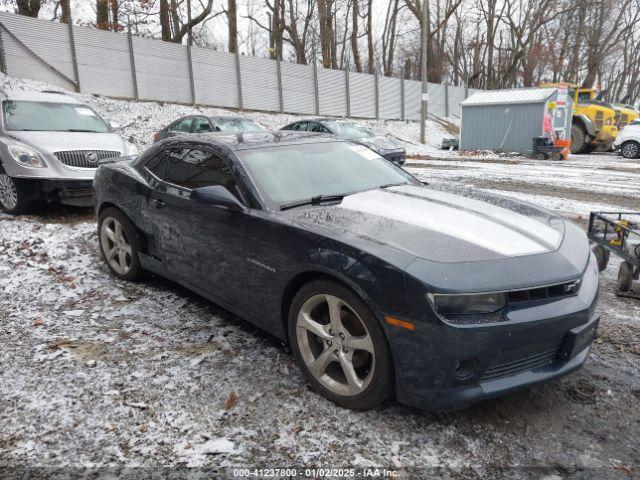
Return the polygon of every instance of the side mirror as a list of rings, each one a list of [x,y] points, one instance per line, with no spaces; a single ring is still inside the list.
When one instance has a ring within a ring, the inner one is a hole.
[[[244,205],[226,188],[220,185],[219,185],[196,188],[191,192],[190,197],[196,203],[211,205],[223,208],[232,211],[241,211],[245,209]]]
[[[120,128],[121,128],[121,126],[119,122],[115,121],[109,121],[108,123],[112,130],[116,130]]]

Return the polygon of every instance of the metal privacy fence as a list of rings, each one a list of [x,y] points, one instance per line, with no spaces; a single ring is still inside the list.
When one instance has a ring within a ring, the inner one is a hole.
[[[148,39],[117,33],[63,24],[0,12],[0,68],[9,75],[48,82],[67,89],[121,98],[171,102],[274,112],[344,117],[418,120],[420,113],[420,83],[416,81],[281,62]],[[429,83],[429,112],[439,116],[460,116],[460,102],[475,90]]]

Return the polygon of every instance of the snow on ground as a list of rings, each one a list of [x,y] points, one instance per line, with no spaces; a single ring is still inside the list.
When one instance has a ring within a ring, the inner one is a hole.
[[[0,213],[0,468],[19,465],[60,467],[131,466],[177,467],[192,466],[255,466],[394,467],[408,472],[408,478],[426,478],[428,474],[453,478],[630,478],[637,472],[640,414],[640,348],[640,302],[614,296],[617,258],[602,275],[601,326],[588,363],[581,371],[556,381],[479,404],[462,412],[433,414],[393,405],[366,413],[342,410],[309,390],[287,352],[273,338],[213,304],[160,277],[135,284],[115,280],[99,258],[93,213],[86,210],[58,208],[42,214],[14,218]],[[485,155],[472,157],[436,150],[444,133],[431,124],[430,146],[410,146],[410,152],[423,157],[411,160],[407,169],[428,182],[462,184],[530,201],[579,220],[591,211],[639,206],[640,164],[608,154],[577,156],[566,162],[550,162]],[[194,107],[118,100],[80,95],[105,117],[123,124],[123,134],[141,147],[150,144],[152,132],[179,116],[197,111]],[[375,131],[417,143],[418,125],[414,123],[365,121]],[[246,113],[269,127],[280,127],[295,118],[288,115]],[[2,76],[0,86],[43,89],[52,87]],[[225,113],[220,109],[202,109],[211,113]]]

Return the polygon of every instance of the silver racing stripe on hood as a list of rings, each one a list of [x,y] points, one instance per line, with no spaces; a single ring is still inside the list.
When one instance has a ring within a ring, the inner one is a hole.
[[[384,217],[449,236],[503,256],[521,256],[548,252],[557,249],[564,234],[545,223],[512,210],[470,198],[419,187],[401,187],[395,190],[376,190],[345,197],[339,208]]]

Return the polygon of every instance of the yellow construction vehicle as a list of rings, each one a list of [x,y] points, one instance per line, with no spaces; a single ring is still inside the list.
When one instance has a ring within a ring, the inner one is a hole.
[[[617,122],[618,118],[622,118],[622,112],[617,112],[613,105],[599,100],[597,91],[593,88],[582,88],[577,85],[571,85],[560,83],[543,83],[541,87],[567,88],[570,96],[573,101],[573,112],[571,138],[571,153],[588,153],[596,150],[601,151],[609,151],[618,132]],[[629,111],[624,113],[628,115]]]

